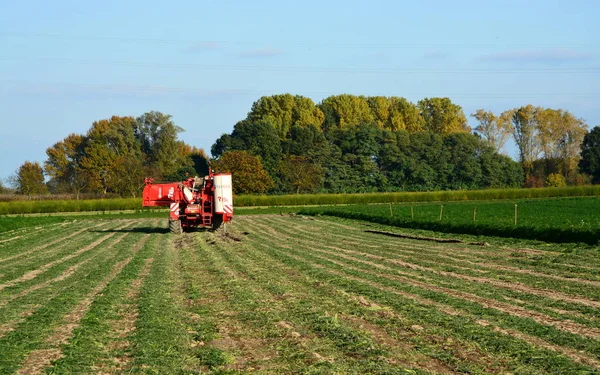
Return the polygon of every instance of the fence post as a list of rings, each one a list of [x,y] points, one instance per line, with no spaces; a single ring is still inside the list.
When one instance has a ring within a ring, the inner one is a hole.
[[[514,225],[516,226],[518,222],[518,205],[516,204],[515,203],[514,219]]]
[[[414,212],[412,204],[410,207],[411,211],[411,219],[415,220],[414,219]]]
[[[476,210],[476,206],[473,211],[473,220],[475,223],[476,219],[476,215],[477,211]]]
[[[440,221],[442,220],[443,210],[443,205],[440,205],[440,215],[439,219]]]
[[[393,217],[392,203],[390,201],[389,205],[390,211],[390,216]]]

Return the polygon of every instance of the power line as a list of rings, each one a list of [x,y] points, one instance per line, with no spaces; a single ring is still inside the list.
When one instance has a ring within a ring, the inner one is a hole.
[[[0,79],[0,83],[20,85],[34,85],[46,87],[62,87],[127,92],[171,93],[214,94],[262,95],[267,95],[284,92],[282,90],[262,89],[218,89],[196,88],[148,85],[108,84],[99,84],[56,82],[33,81],[23,80]],[[402,93],[403,96],[440,97],[463,98],[495,98],[500,99],[504,98],[508,99],[513,98],[533,98],[564,97],[580,99],[587,98],[600,98],[600,93],[564,93],[557,92],[553,93],[512,93],[494,94],[472,93],[467,94],[463,93]],[[327,95],[335,95],[331,92],[293,90],[297,94],[322,96]],[[369,93],[361,93],[361,95],[371,96],[386,95],[380,92],[373,92]]]
[[[168,68],[181,69],[200,69],[246,71],[294,72],[342,73],[363,74],[443,74],[451,73],[456,74],[522,74],[545,73],[566,73],[570,74],[579,73],[600,73],[600,68],[509,68],[505,69],[497,68],[454,68],[442,69],[436,68],[432,69],[416,68],[343,68],[288,66],[231,65],[219,64],[185,64],[127,61],[87,60],[81,60],[60,58],[44,57],[0,56],[0,60],[39,61],[43,62],[72,64],[95,65],[111,65],[133,67]]]
[[[596,43],[574,43],[552,44],[535,43],[513,44],[411,44],[355,44],[333,43],[299,43],[284,41],[243,41],[221,40],[193,40],[158,38],[121,37],[103,36],[79,35],[66,35],[42,33],[0,32],[0,37],[27,38],[43,38],[69,40],[92,41],[121,42],[146,43],[153,44],[192,44],[212,46],[221,45],[279,45],[283,44],[287,47],[310,48],[336,48],[359,49],[410,49],[433,48],[462,48],[467,49],[472,48],[476,49],[481,48],[529,48],[533,47],[548,48],[599,48],[600,44]]]

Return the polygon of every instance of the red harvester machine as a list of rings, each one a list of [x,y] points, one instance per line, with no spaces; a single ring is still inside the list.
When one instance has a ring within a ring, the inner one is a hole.
[[[162,206],[170,206],[169,228],[172,233],[179,233],[189,228],[206,227],[219,228],[222,224],[233,220],[232,181],[230,173],[220,173],[214,174],[210,172],[208,176],[201,178],[195,177],[179,182],[154,184],[152,178],[145,178],[146,185],[143,191],[143,207]]]

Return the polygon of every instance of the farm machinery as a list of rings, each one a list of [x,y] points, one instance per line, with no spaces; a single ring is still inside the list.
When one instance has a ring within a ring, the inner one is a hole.
[[[146,178],[143,193],[143,207],[167,206],[170,208],[169,219],[169,228],[172,233],[181,233],[185,230],[198,227],[206,227],[217,229],[223,224],[232,220],[233,216],[232,185],[231,173],[219,173],[215,174],[211,171],[208,176],[201,178],[195,177],[189,178],[181,182],[163,183],[154,183],[152,178]]]

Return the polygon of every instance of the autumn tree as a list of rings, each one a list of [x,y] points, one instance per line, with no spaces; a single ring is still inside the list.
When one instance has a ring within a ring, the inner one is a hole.
[[[19,167],[16,173],[15,180],[16,186],[18,193],[30,196],[36,194],[43,194],[47,192],[47,188],[44,181],[44,173],[43,169],[39,163],[26,161],[24,164]]]
[[[513,110],[505,111],[502,115],[511,118],[514,139],[518,149],[519,155],[519,160],[523,167],[525,174],[529,175],[533,167],[533,163],[539,156],[541,151],[539,143],[539,128],[537,122],[538,118],[537,113],[542,109],[532,105],[528,105]]]
[[[259,158],[246,151],[229,151],[222,154],[220,158],[213,163],[213,167],[215,171],[232,173],[233,191],[236,194],[263,194],[273,188],[273,181],[269,175],[265,170]]]
[[[582,142],[587,130],[587,126],[584,121],[573,116],[570,112],[559,109],[557,110],[548,108],[544,109],[539,108],[536,112],[539,144],[545,161],[547,173],[557,170],[564,176],[573,181],[576,171]]]
[[[71,134],[51,147],[46,150],[48,158],[45,164],[45,171],[51,178],[56,185],[59,191],[75,194],[78,200],[81,193],[87,188],[90,182],[90,175],[88,171],[82,167],[81,162],[84,156],[85,138],[83,135],[75,134]]]
[[[581,147],[581,158],[578,165],[581,172],[592,176],[592,182],[596,184],[600,183],[600,126],[596,126],[588,133],[584,137]]]
[[[388,125],[391,113],[391,104],[390,100],[386,97],[382,96],[375,96],[371,97],[367,97],[366,100],[373,115],[374,121],[379,128],[383,128],[388,127]]]
[[[389,119],[386,128],[393,131],[400,130],[405,130],[412,133],[424,131],[425,121],[417,106],[404,98],[398,97],[392,97],[388,99],[390,100]]]
[[[375,119],[367,101],[365,97],[345,94],[340,95],[336,95],[325,98],[318,106],[325,115],[325,120],[323,126],[325,131],[327,132],[333,129],[344,129],[364,123],[373,123]]]
[[[424,120],[424,131],[440,134],[445,134],[461,132],[471,132],[466,118],[461,107],[451,102],[450,98],[426,98],[418,102],[418,106],[421,114]]]
[[[482,109],[479,109],[470,117],[474,117],[478,122],[478,126],[473,130],[478,134],[492,146],[496,152],[500,152],[512,133],[510,118],[507,114],[496,116],[492,111],[486,111]]]
[[[289,132],[292,126],[304,126],[313,125],[320,128],[324,120],[324,116],[320,109],[316,107],[315,103],[309,98],[301,96],[288,94],[280,94],[282,95],[263,96],[253,104],[251,110],[248,114],[246,120],[253,123],[268,123],[274,128],[277,135],[282,139],[286,139]]]

